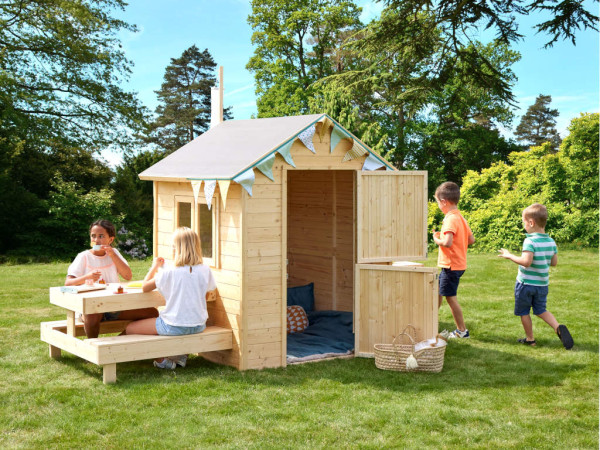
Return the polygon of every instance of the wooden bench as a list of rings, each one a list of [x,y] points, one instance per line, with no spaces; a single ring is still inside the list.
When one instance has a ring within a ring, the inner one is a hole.
[[[233,343],[233,335],[232,330],[213,326],[209,326],[202,333],[182,336],[128,335],[118,336],[107,336],[91,339],[80,340],[77,336],[84,336],[83,323],[76,321],[73,335],[67,334],[68,325],[66,320],[41,323],[41,340],[49,344],[49,352],[51,357],[60,358],[62,349],[66,351],[103,367],[103,380],[104,384],[116,382],[116,363],[150,359],[181,354],[198,353],[232,349]],[[114,321],[101,322],[100,334],[121,332],[129,321],[118,320]]]

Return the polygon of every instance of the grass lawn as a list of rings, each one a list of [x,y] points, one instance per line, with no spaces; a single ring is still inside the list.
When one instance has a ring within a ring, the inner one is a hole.
[[[3,405],[0,411],[0,448],[136,448],[140,447],[313,448],[459,448],[598,448],[598,311],[598,251],[560,251],[558,266],[552,270],[548,308],[561,323],[567,324],[576,342],[573,351],[566,351],[549,326],[534,317],[534,331],[538,346],[534,348],[515,343],[524,334],[519,319],[512,314],[516,265],[491,254],[469,254],[469,268],[460,282],[459,298],[472,339],[449,342],[442,374],[400,373],[377,370],[372,359],[340,360],[243,373],[192,356],[186,368],[161,372],[148,361],[118,364],[118,384],[103,386],[101,368],[64,352],[60,361],[49,358],[47,345],[39,340],[39,322],[64,318],[60,309],[48,303],[48,286],[62,285],[68,264],[0,265],[0,393]],[[440,329],[455,329],[447,304],[440,310]],[[140,279],[148,268],[148,262],[133,262],[134,278]],[[435,265],[436,254],[431,254],[426,265]]]

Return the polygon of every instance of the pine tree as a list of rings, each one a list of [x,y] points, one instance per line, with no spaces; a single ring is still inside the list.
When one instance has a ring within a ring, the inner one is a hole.
[[[556,119],[559,115],[558,110],[549,108],[552,99],[550,95],[544,95],[540,94],[536,99],[535,103],[529,107],[516,129],[515,135],[519,141],[521,141],[530,146],[539,146],[546,142],[550,142],[554,151],[558,151],[561,140],[560,136],[556,128]]]
[[[194,44],[178,58],[172,58],[170,63],[165,70],[164,80],[160,90],[156,91],[160,105],[156,109],[157,118],[150,125],[146,142],[155,144],[168,154],[178,149],[209,129],[211,112],[211,88],[216,84],[215,69],[217,65],[207,49],[201,52]],[[232,119],[230,109],[226,108],[224,112],[224,119]]]

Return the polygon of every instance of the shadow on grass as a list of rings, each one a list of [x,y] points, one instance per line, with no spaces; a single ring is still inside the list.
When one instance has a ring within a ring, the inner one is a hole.
[[[441,373],[407,373],[376,369],[374,359],[362,358],[332,360],[298,365],[291,365],[286,368],[255,370],[240,372],[233,368],[212,363],[200,357],[191,357],[185,369],[178,368],[174,371],[159,370],[153,367],[151,361],[141,361],[117,364],[118,381],[113,387],[122,390],[136,389],[140,386],[167,386],[171,384],[188,384],[212,382],[225,385],[231,388],[236,385],[244,389],[248,387],[276,388],[287,387],[305,389],[307,385],[318,390],[318,384],[324,381],[348,385],[352,384],[384,390],[411,392],[428,391],[474,390],[509,387],[546,387],[560,385],[570,373],[587,368],[585,364],[562,363],[558,357],[553,362],[532,356],[520,354],[515,345],[515,351],[503,351],[475,346],[466,341],[449,343],[446,351],[444,368]],[[80,370],[102,382],[102,368],[72,356],[61,359],[74,370]]]

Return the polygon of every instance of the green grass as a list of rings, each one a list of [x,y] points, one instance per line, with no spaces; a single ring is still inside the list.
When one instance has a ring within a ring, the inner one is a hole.
[[[66,353],[60,361],[49,358],[47,345],[39,341],[39,322],[63,318],[60,309],[49,304],[47,287],[62,284],[68,264],[0,265],[0,392],[3,404],[0,410],[0,448],[129,448],[133,447],[320,448],[458,448],[598,448],[598,251],[561,251],[558,267],[552,270],[548,309],[571,330],[576,347],[566,352],[552,330],[539,319],[533,318],[537,348],[515,344],[524,335],[519,319],[512,314],[516,265],[489,254],[472,254],[458,294],[472,339],[448,344],[444,369],[440,374],[388,372],[376,369],[372,359],[340,360],[243,373],[193,357],[186,368],[173,373],[154,369],[149,361],[118,364],[116,385],[103,385],[101,368]],[[449,309],[445,304],[440,311],[440,329],[454,329]],[[134,278],[142,278],[149,263],[133,263]],[[435,253],[426,263],[435,266]]]

